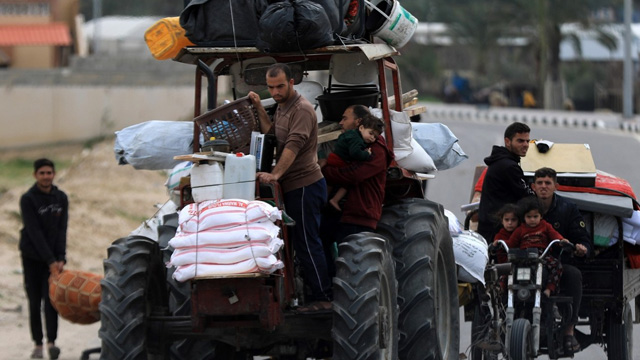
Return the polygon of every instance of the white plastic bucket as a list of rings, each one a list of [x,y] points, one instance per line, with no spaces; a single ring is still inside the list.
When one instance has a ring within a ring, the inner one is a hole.
[[[254,155],[245,155],[241,153],[235,154],[228,154],[225,159],[223,198],[228,199],[236,199],[255,200],[256,163],[256,159]]]
[[[399,48],[405,45],[413,35],[418,25],[418,21],[414,16],[401,6],[398,1],[393,1],[392,5],[386,1],[392,0],[383,0],[374,5],[370,1],[365,0],[365,3],[371,12],[367,21],[367,27],[371,32],[372,35],[379,38],[392,46]],[[381,26],[378,26],[382,19],[385,19]],[[370,26],[376,27],[376,29],[369,29]]]
[[[207,200],[218,200],[223,198],[223,190],[224,170],[219,162],[211,162],[209,165],[204,163],[196,165],[191,169],[191,180],[192,196],[195,202],[201,202]]]

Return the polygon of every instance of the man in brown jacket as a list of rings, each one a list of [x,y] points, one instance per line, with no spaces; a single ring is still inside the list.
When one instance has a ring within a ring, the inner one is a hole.
[[[266,81],[269,92],[278,105],[272,122],[260,102],[260,96],[250,91],[249,96],[258,111],[262,133],[275,133],[277,141],[277,162],[271,173],[259,172],[255,175],[260,182],[271,183],[280,182],[284,195],[285,209],[296,223],[292,228],[291,238],[293,242],[296,256],[302,267],[305,284],[311,288],[311,294],[307,298],[306,306],[297,309],[304,312],[330,310],[332,297],[331,284],[322,242],[319,236],[321,212],[327,201],[327,190],[326,183],[317,161],[317,143],[318,129],[315,111],[310,103],[293,89],[294,81],[290,68],[285,64],[273,64],[267,71]]]

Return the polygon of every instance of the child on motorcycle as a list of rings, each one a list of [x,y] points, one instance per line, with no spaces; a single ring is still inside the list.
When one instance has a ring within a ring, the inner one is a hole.
[[[521,224],[513,232],[506,242],[509,248],[518,248],[522,249],[531,248],[537,248],[540,255],[552,240],[559,239],[569,242],[547,222],[542,217],[543,210],[542,203],[535,197],[522,198],[518,203]],[[548,297],[557,292],[563,270],[561,262],[555,257],[549,253],[544,260],[545,267],[548,273],[547,280],[543,293]]]
[[[509,203],[504,205],[496,214],[497,218],[499,218],[502,225],[498,233],[494,236],[493,246],[497,247],[499,239],[507,242],[514,231],[520,224],[518,216],[519,209],[516,204]],[[499,249],[496,254],[496,259],[497,263],[504,263],[508,262],[506,253],[501,249]],[[501,275],[499,279],[499,283],[502,293],[505,292],[507,285],[506,275]]]

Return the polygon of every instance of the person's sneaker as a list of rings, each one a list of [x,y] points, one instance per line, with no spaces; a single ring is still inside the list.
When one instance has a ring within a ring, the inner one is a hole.
[[[32,359],[42,359],[43,357],[43,351],[42,347],[35,347],[30,357]]]
[[[58,359],[58,358],[60,354],[60,350],[57,346],[53,345],[55,346],[50,346],[48,349],[50,359],[54,360]]]

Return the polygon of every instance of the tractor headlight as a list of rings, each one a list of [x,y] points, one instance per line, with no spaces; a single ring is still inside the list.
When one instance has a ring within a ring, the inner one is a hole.
[[[530,281],[531,277],[531,269],[527,267],[523,267],[525,268],[517,268],[516,276],[516,280],[519,281]]]

